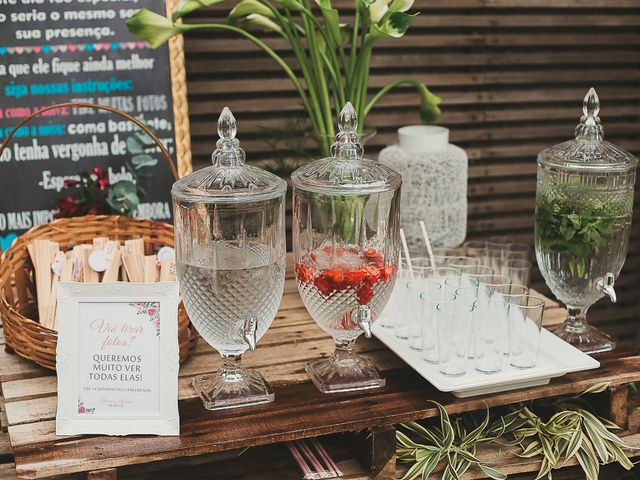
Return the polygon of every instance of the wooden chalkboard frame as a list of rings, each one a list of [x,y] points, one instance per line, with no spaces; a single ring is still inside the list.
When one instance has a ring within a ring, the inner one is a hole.
[[[176,146],[176,158],[179,176],[183,177],[192,171],[192,159],[189,122],[187,96],[187,90],[185,60],[184,49],[184,41],[182,36],[175,36],[169,40],[168,44],[171,78],[172,101],[174,117],[174,131]],[[170,16],[180,0],[166,0],[166,5],[167,15]]]

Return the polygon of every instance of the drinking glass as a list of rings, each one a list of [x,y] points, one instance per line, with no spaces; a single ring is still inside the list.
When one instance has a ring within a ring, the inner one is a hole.
[[[517,258],[527,260],[531,259],[531,254],[532,250],[531,246],[527,244],[514,242],[507,245],[506,256],[508,258]]]
[[[478,278],[480,291],[488,297],[492,296],[497,286],[510,285],[512,282],[510,278],[503,275],[495,274],[493,275],[484,275]]]
[[[442,288],[429,287],[425,291],[421,293],[420,298],[422,305],[421,313],[422,317],[421,325],[422,349],[422,358],[427,362],[436,364],[439,362],[438,351],[438,341],[437,330],[436,309],[439,304],[451,303],[455,300],[455,296],[443,292]]]
[[[442,374],[454,377],[464,375],[467,371],[472,322],[473,305],[455,302],[437,304],[436,310],[438,345],[439,369]]]
[[[506,258],[506,246],[497,248],[493,247],[488,247],[485,255],[482,260],[482,264],[488,266],[494,270],[494,272],[501,272],[504,262]]]
[[[493,276],[495,272],[493,268],[485,265],[479,265],[475,266],[471,266],[468,268],[464,268],[461,272],[461,286],[472,285],[470,286],[476,285],[477,286],[482,278],[491,277]]]
[[[475,369],[481,373],[490,374],[496,373],[502,371],[503,357],[503,351],[507,327],[507,321],[508,305],[504,303],[500,300],[486,297],[480,297],[474,302],[473,319],[473,330],[475,365]]]
[[[408,271],[405,268],[398,271],[396,281],[387,305],[382,314],[378,319],[378,323],[382,328],[392,329],[401,328],[405,325],[403,317],[405,300],[404,296],[405,292],[406,282],[410,280]]]
[[[532,266],[532,262],[528,260],[520,258],[508,258],[504,263],[502,267],[502,274],[510,278],[513,283],[529,286]]]
[[[443,288],[441,284],[435,281],[419,277],[406,283],[407,290],[405,306],[407,314],[407,319],[409,343],[410,348],[417,350],[422,350],[422,325],[424,318],[423,307],[421,299],[421,294],[426,291],[429,296],[438,297]]]
[[[525,296],[529,294],[529,287],[524,285],[513,284],[498,285],[494,290],[494,296],[508,306],[509,310],[511,307],[511,303],[515,304],[520,302],[527,301]],[[508,356],[509,352],[509,328],[507,328],[507,334],[504,342],[503,353]]]
[[[530,295],[515,296],[510,300],[509,317],[509,357],[510,363],[513,367],[521,369],[534,368],[537,363],[541,333],[544,310],[544,300],[538,297]]]
[[[465,255],[471,257],[480,259],[484,258],[486,251],[486,241],[482,240],[471,240],[464,243],[463,246],[465,253]]]
[[[454,257],[450,257],[450,259],[447,266],[458,269],[461,273],[464,269],[472,266],[476,266],[480,265],[480,259],[468,256],[458,256]]]
[[[449,267],[434,267],[426,270],[425,275],[429,278],[440,283],[444,287],[446,280],[451,279],[458,280],[459,282],[460,274],[457,269]]]

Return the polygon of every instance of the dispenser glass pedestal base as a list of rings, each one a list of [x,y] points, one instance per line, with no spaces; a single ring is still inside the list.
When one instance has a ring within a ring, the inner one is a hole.
[[[213,410],[239,407],[274,402],[274,394],[262,375],[256,370],[244,369],[238,359],[233,365],[229,365],[229,361],[223,357],[223,365],[220,371],[215,374],[201,375],[194,377],[192,382],[206,409]]]
[[[357,355],[353,352],[353,344],[343,346],[338,344],[334,353],[331,357],[317,360],[307,363],[306,372],[317,388],[323,393],[335,393],[364,390],[384,387],[386,382],[374,364],[365,357]]]
[[[583,322],[577,325],[576,322],[571,322],[567,319],[561,326],[556,329],[553,333],[562,339],[585,353],[590,354],[600,353],[614,350],[616,346],[616,342],[605,333],[598,329]]]

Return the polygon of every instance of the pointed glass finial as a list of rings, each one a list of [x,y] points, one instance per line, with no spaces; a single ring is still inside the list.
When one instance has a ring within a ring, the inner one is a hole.
[[[357,114],[351,102],[347,102],[343,108],[340,114],[338,123],[338,127],[340,132],[349,133],[355,133],[357,129],[358,123]]]
[[[236,137],[237,129],[236,120],[231,111],[228,107],[224,107],[219,117],[217,125],[217,131],[220,138],[216,143],[217,148],[212,155],[212,161],[214,165],[227,166],[237,166],[245,164],[245,152],[240,146],[239,141]]]
[[[590,117],[597,117],[599,112],[600,106],[599,98],[597,94],[595,88],[591,87],[584,98],[583,103],[583,115]]]
[[[363,158],[364,151],[357,131],[358,124],[357,114],[351,102],[347,102],[340,113],[338,120],[338,127],[339,133],[336,134],[335,141],[331,148],[331,153],[333,158],[338,158],[344,160],[354,160]]]
[[[237,130],[236,120],[229,108],[225,106],[222,111],[219,117],[217,125],[217,130],[218,134],[221,139],[229,140],[235,138]]]
[[[583,115],[580,120],[580,122],[577,126],[575,131],[577,139],[588,140],[590,141],[597,140],[601,141],[604,135],[602,127],[600,124],[600,119],[598,116],[600,108],[600,103],[599,98],[594,88],[591,87],[584,98],[583,103]]]

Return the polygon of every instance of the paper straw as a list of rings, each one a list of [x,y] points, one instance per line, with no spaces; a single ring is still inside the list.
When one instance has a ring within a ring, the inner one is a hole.
[[[428,253],[431,265],[435,268],[435,260],[432,248],[424,221],[421,220],[419,223],[421,228],[424,240]]]
[[[317,439],[311,437],[310,441],[330,468],[332,472],[337,476],[343,476],[342,472],[326,450],[320,443]]]
[[[295,442],[296,445],[307,459],[311,463],[314,468],[316,473],[322,474],[324,470],[323,466],[314,454],[305,443],[301,440]]]
[[[300,453],[296,447],[292,442],[285,442],[288,448],[294,458],[296,462],[304,473],[305,477],[312,474],[313,472],[303,459]]]
[[[411,258],[409,254],[409,251],[404,231],[401,227],[400,229],[400,234],[402,245],[404,251],[411,280],[415,279],[412,267]]]

